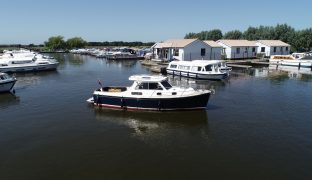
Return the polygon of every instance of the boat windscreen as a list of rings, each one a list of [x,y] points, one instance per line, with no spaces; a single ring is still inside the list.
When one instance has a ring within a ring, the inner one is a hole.
[[[162,81],[161,83],[167,90],[171,88],[172,87],[170,83],[167,81]]]

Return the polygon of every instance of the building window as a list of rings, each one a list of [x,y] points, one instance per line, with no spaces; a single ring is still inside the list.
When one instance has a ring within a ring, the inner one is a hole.
[[[179,56],[179,49],[174,49],[174,56]]]
[[[236,54],[240,54],[240,48],[236,48]]]
[[[276,47],[274,47],[273,50],[274,54],[276,51]]]
[[[265,47],[261,47],[261,52],[265,52]]]
[[[286,49],[287,52],[289,50],[287,46]]]
[[[248,52],[248,48],[246,47],[245,49],[245,53],[247,53]]]
[[[255,52],[256,50],[256,48],[254,46],[252,49],[252,52]]]
[[[201,56],[205,56],[206,54],[206,49],[205,48],[201,48]]]
[[[283,47],[280,47],[280,52],[283,52]]]

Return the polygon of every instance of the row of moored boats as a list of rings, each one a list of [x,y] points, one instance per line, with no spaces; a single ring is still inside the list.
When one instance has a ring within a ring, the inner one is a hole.
[[[10,76],[6,73],[28,72],[40,71],[51,70],[55,70],[59,64],[54,58],[26,50],[22,49],[20,50],[7,51],[5,50],[0,56],[0,92],[6,92],[11,91],[16,82],[17,81],[15,77]]]

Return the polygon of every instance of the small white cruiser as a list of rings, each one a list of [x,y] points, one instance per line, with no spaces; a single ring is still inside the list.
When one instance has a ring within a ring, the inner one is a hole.
[[[134,81],[133,85],[129,87],[103,87],[94,91],[93,97],[87,100],[89,102],[97,106],[109,108],[123,109],[134,110],[149,110],[158,111],[181,110],[204,109],[206,108],[211,92],[210,90],[195,90],[192,88],[187,88],[175,87],[171,86],[167,80],[167,77],[161,76],[139,75],[129,76],[129,80]]]
[[[32,56],[31,54],[26,54],[20,55],[22,54],[4,53],[0,58],[0,72],[21,72],[36,71],[51,70],[55,70],[59,64],[55,59],[41,55],[42,54],[36,54]]]
[[[0,73],[0,93],[7,92],[8,92],[12,89],[16,82],[17,81],[15,77],[10,77],[8,74],[4,73]]]
[[[294,53],[291,55],[274,55],[270,57],[269,62],[272,63],[279,65],[288,66],[293,66],[307,68],[312,68],[312,59],[306,59],[305,54],[303,53]]]
[[[169,74],[181,76],[191,78],[201,79],[212,80],[219,80],[224,79],[228,77],[231,70],[231,68],[227,66],[225,61],[217,60],[195,60],[191,61],[174,61],[170,62],[167,68],[167,73]]]

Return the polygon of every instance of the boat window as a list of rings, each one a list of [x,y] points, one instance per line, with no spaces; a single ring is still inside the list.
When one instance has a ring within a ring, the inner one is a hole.
[[[142,89],[149,90],[147,89],[154,90],[160,89],[161,90],[162,89],[159,85],[158,83],[142,83],[138,85],[137,88],[138,89]]]
[[[131,92],[132,95],[142,95],[142,92]]]
[[[202,67],[198,66],[193,66],[192,69],[192,71],[201,71],[202,69]]]
[[[207,65],[206,67],[205,65],[205,70],[208,71],[212,71],[212,66],[211,65]]]
[[[142,83],[138,85],[138,89],[148,89],[148,83]]]
[[[177,65],[173,64],[172,65],[171,63],[170,68],[177,68]]]
[[[190,70],[190,66],[179,65],[178,69],[185,70]]]
[[[149,88],[150,90],[154,90],[158,89],[158,83],[149,83]]]
[[[167,81],[162,81],[161,83],[167,90],[171,88],[172,87],[170,83]]]

